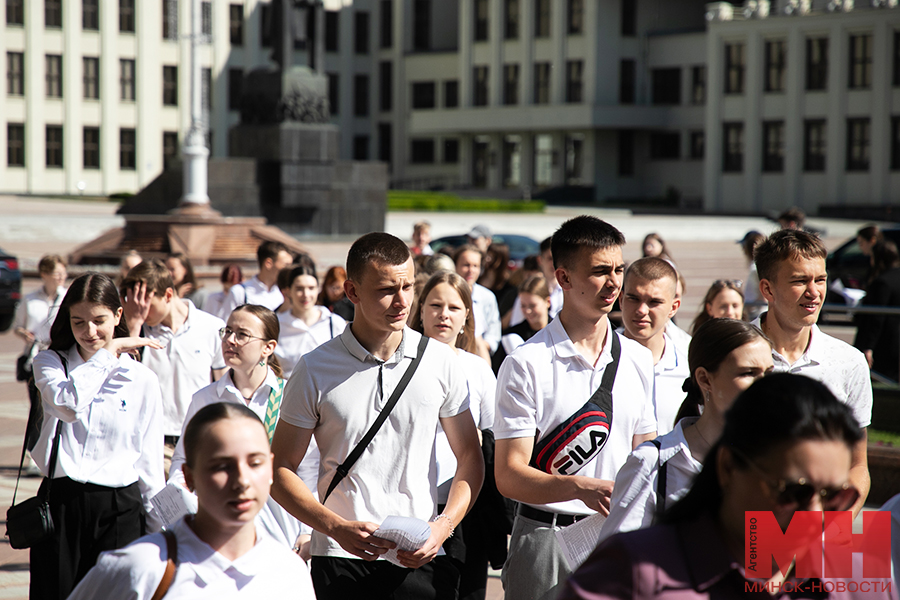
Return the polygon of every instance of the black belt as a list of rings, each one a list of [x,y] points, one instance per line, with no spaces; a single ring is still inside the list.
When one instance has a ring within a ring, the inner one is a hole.
[[[177,444],[180,438],[180,436],[175,436],[167,435],[165,436],[164,437],[164,444],[178,445]]]
[[[554,513],[534,508],[524,504],[519,504],[518,513],[522,517],[547,524],[551,526],[556,526],[565,527],[588,517],[592,515],[578,515],[558,513]]]

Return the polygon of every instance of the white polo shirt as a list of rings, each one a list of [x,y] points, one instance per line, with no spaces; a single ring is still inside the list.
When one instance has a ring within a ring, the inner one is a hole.
[[[498,374],[497,401],[494,429],[495,439],[534,438],[536,433],[541,438],[571,416],[588,401],[600,384],[606,367],[612,360],[611,350],[612,336],[616,334],[607,320],[608,329],[605,344],[595,365],[590,364],[578,351],[563,327],[560,319],[555,319],[505,359]],[[621,354],[612,392],[613,400],[612,426],[608,440],[599,455],[582,467],[576,474],[612,481],[632,450],[633,436],[656,432],[656,422],[652,397],[653,389],[653,368],[651,352],[633,340],[620,336]],[[579,499],[549,504],[533,504],[537,508],[558,513],[588,514],[592,512]]]
[[[197,536],[183,520],[171,527],[177,542],[177,570],[165,598],[169,600],[207,598],[295,598],[299,600],[314,600],[315,595],[307,566],[299,556],[268,538],[265,534],[258,530],[255,545],[245,554],[232,561],[224,557]],[[151,599],[163,577],[168,556],[166,539],[162,533],[156,533],[141,538],[121,549],[103,552],[97,562],[72,593],[70,599],[91,600],[96,598],[146,600]]]
[[[56,298],[52,302],[42,286],[26,295],[17,307],[14,324],[14,328],[22,328],[30,332],[35,336],[36,342],[32,350],[32,357],[40,350],[45,349],[50,344],[50,330],[55,319],[62,301],[67,291],[65,287],[59,286],[56,291]]]
[[[182,431],[188,407],[195,393],[211,383],[211,369],[224,369],[225,365],[218,330],[226,326],[224,321],[199,309],[189,300],[184,300],[188,308],[187,318],[176,333],[163,324],[144,328],[144,336],[161,342],[165,346],[160,349],[144,347],[142,362],[157,374],[160,384],[163,405],[163,434],[167,436],[179,436]]]
[[[320,312],[319,319],[309,327],[302,319],[294,317],[290,311],[278,314],[280,329],[278,343],[275,352],[284,375],[285,379],[289,378],[293,369],[300,357],[343,332],[347,322],[324,306],[315,306]]]
[[[472,308],[475,324],[475,335],[484,339],[490,346],[492,354],[497,350],[501,336],[501,324],[498,305],[495,294],[485,287],[475,283],[472,290]]]
[[[415,374],[387,420],[353,467],[327,500],[327,507],[343,518],[378,523],[392,515],[413,517],[429,521],[436,515],[436,473],[434,447],[439,418],[448,418],[467,412],[469,406],[466,376],[453,351],[444,344],[431,340]],[[286,387],[280,419],[297,427],[312,429],[320,450],[319,495],[323,496],[337,469],[364,435],[394,390],[416,354],[421,334],[406,327],[399,348],[389,360],[381,361],[370,354],[353,335],[351,327],[347,327],[342,334],[302,357]],[[315,531],[312,537],[312,555],[356,558],[343,550],[337,542]]]
[[[657,489],[660,464],[666,463],[665,508],[669,508],[686,495],[697,474],[701,471],[703,465],[692,456],[684,435],[684,429],[698,421],[697,416],[681,420],[670,433],[657,438],[660,449],[650,442],[643,443],[630,455],[617,475],[610,503],[610,513],[603,525],[597,544],[616,533],[635,530],[647,527],[652,524],[657,508]]]
[[[787,372],[806,376],[825,384],[838,399],[850,407],[861,428],[868,427],[871,423],[873,399],[869,367],[862,352],[850,345],[821,331],[817,325],[812,325],[809,346],[801,357],[793,364],[773,349],[774,372]],[[763,313],[753,324],[759,328],[768,313]]]
[[[686,351],[682,351],[674,340],[664,333],[665,344],[665,350],[659,361],[654,367],[654,402],[658,428],[657,432],[660,436],[673,430],[675,418],[687,394],[683,390],[684,380],[690,376]]]
[[[256,275],[240,284],[233,285],[226,296],[220,309],[220,314],[225,321],[234,309],[243,304],[254,304],[264,306],[274,311],[285,301],[277,283],[268,288]]]

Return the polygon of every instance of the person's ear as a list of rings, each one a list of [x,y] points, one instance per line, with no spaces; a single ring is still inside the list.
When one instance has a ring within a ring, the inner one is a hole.
[[[697,383],[704,395],[712,392],[712,386],[710,374],[705,367],[698,367],[695,372],[695,379]]]
[[[360,299],[357,286],[354,282],[349,279],[345,280],[343,285],[345,294],[350,301],[355,305],[360,304]]]
[[[668,318],[671,319],[677,312],[679,308],[681,303],[681,299],[674,299],[672,303],[671,309],[668,315]]]
[[[263,357],[267,357],[273,354],[278,343],[274,340],[270,340],[265,343],[263,350]]]
[[[571,290],[572,288],[571,280],[567,269],[560,267],[555,270],[554,274],[556,278],[558,285],[564,290]]]
[[[114,326],[118,326],[120,322],[123,312],[123,308],[120,306],[116,311],[114,315],[114,319],[115,321]]]
[[[164,298],[167,303],[171,301],[171,300],[174,296],[174,290],[171,288],[167,288],[165,293]]]
[[[186,463],[182,463],[182,472],[184,476],[187,489],[194,493],[194,479],[192,470]]]
[[[759,283],[759,290],[761,295],[765,298],[767,302],[772,303],[774,296],[774,287],[773,282],[767,279],[761,279]]]

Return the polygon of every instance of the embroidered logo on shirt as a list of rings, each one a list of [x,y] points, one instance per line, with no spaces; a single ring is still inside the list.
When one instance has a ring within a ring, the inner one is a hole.
[[[121,402],[121,408],[119,409],[122,413],[123,412],[126,410],[126,400],[123,399],[119,402]]]

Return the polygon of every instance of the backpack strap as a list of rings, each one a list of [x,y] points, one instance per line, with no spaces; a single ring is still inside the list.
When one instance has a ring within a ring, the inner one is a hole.
[[[657,524],[665,510],[666,498],[667,462],[663,462],[660,455],[657,475],[656,496],[656,507],[653,522]],[[661,443],[657,437],[650,441],[657,449],[661,453]]]
[[[151,599],[152,600],[161,600],[167,593],[174,579],[177,567],[177,540],[175,534],[170,530],[166,530],[162,532],[165,537],[167,550],[167,558],[165,571],[161,580]]]

